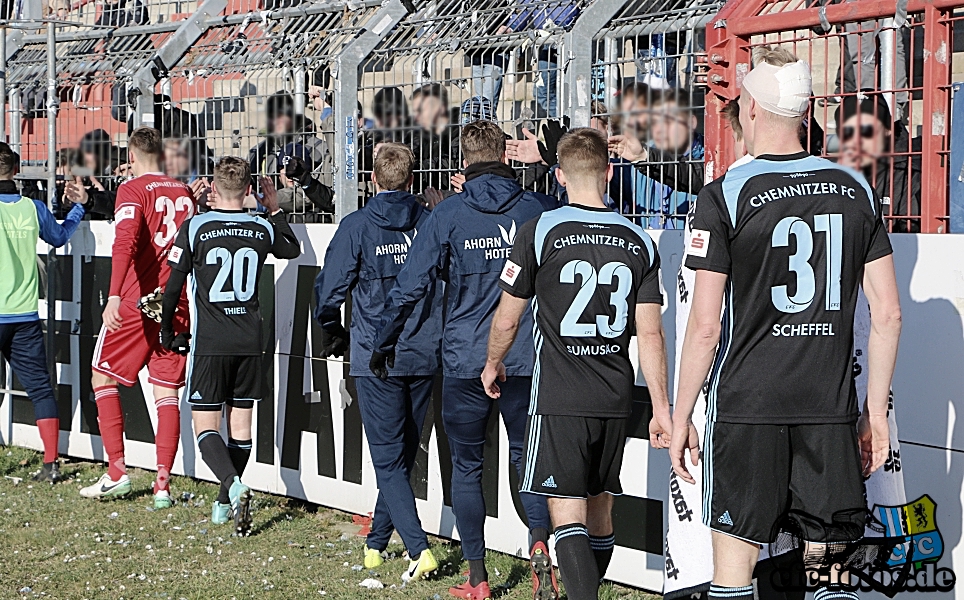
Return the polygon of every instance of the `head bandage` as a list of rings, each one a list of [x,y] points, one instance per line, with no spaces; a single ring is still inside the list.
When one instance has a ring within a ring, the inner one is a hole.
[[[808,110],[812,88],[811,72],[808,63],[799,59],[796,63],[790,63],[779,67],[766,63],[762,63],[753,68],[743,79],[742,88],[766,111],[786,117],[798,117],[804,115]]]

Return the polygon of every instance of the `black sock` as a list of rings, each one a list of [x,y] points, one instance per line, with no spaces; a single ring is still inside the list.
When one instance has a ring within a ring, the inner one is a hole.
[[[238,440],[234,439],[229,436],[227,444],[228,452],[233,466],[239,477],[242,477],[251,453],[251,440]],[[226,484],[222,483],[219,491],[218,502],[226,505],[229,501],[229,492],[231,481]]]
[[[712,583],[707,597],[714,600],[753,600],[754,596],[753,585],[734,587],[726,587]]]
[[[414,554],[409,554],[409,560],[412,561],[416,561],[420,560],[421,552],[418,553],[413,555]]]
[[[227,489],[229,489],[234,479],[238,474],[232,463],[231,457],[221,435],[216,430],[206,430],[198,434],[197,438],[203,461],[208,465],[221,482],[221,488],[217,502],[228,503]]]
[[[855,591],[847,589],[821,587],[814,592],[814,600],[857,600],[858,597]]]
[[[542,542],[548,549],[549,531],[545,528],[534,528],[529,531],[530,545],[530,556],[532,553],[532,549],[538,542]]]
[[[557,527],[554,531],[556,553],[569,600],[597,600],[600,576],[589,538],[586,526],[578,522]]]
[[[478,560],[469,560],[469,566],[470,570],[469,577],[469,584],[473,587],[477,586],[484,581],[488,581],[488,574],[485,565],[484,559]]]
[[[606,536],[589,536],[590,545],[593,551],[595,557],[600,580],[604,578],[612,557],[613,553],[615,539],[614,532]]]
[[[239,440],[228,437],[227,448],[233,465],[239,477],[243,475],[252,450],[252,440]]]

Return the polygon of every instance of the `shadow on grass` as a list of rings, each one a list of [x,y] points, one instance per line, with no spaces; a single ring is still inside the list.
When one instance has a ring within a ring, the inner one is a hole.
[[[463,560],[462,547],[454,542],[437,546],[432,552],[436,554],[436,558],[439,565],[436,576],[440,578],[448,577],[462,574],[463,572],[461,568]]]
[[[141,499],[147,497],[153,497],[153,482],[146,487],[140,487],[136,489],[132,490],[130,494],[124,497],[125,499],[132,500],[136,500]]]
[[[526,581],[531,581],[531,571],[528,565],[523,563],[515,563],[512,567],[505,582],[493,588],[492,593],[494,598],[498,598],[508,594],[514,588],[518,585]]]
[[[267,520],[256,524],[256,525],[251,531],[249,535],[254,536],[261,534],[269,530],[275,525],[288,519],[289,516],[294,516],[288,511],[282,511]]]

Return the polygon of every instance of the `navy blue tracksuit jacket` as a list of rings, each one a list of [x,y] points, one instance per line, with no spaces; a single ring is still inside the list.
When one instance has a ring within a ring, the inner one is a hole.
[[[325,255],[324,265],[315,282],[316,307],[314,317],[324,329],[341,323],[341,307],[350,289],[352,295],[350,335],[350,376],[372,376],[369,366],[375,338],[389,292],[404,264],[414,241],[423,235],[429,213],[414,196],[406,192],[382,192],[369,200],[365,207],[346,216],[339,225]],[[439,365],[441,318],[442,284],[434,281],[428,283],[417,301],[413,302],[405,318],[399,320],[397,356],[394,368],[389,371],[393,377],[435,375]]]
[[[438,278],[443,277],[447,282],[442,354],[443,374],[448,377],[467,379],[479,377],[485,364],[491,320],[502,293],[497,281],[511,250],[517,230],[526,222],[559,205],[556,199],[542,194],[524,191],[514,179],[488,172],[467,180],[463,186],[463,192],[446,199],[434,209],[415,240],[405,266],[398,275],[395,287],[391,290],[375,347],[384,352],[394,348],[399,359],[404,355],[399,336],[426,295],[434,290]],[[519,335],[504,362],[508,376],[531,376],[534,357],[532,338],[528,335]],[[521,331],[530,331],[532,326],[531,312],[527,310],[520,325]]]

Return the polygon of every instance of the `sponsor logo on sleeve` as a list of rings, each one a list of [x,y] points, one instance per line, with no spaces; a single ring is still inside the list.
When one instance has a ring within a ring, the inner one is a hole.
[[[119,222],[126,219],[131,219],[135,217],[135,207],[130,205],[121,207],[116,213],[115,216],[115,222]]]
[[[169,257],[169,261],[173,263],[178,263],[181,257],[182,253],[182,249],[176,246],[173,246],[170,251]]]
[[[507,260],[503,269],[501,276],[501,280],[510,285],[513,285],[518,277],[522,269],[520,266],[510,260]]]
[[[705,230],[697,229],[693,229],[689,245],[686,250],[686,254],[702,258],[706,258],[710,239],[710,232]]]

